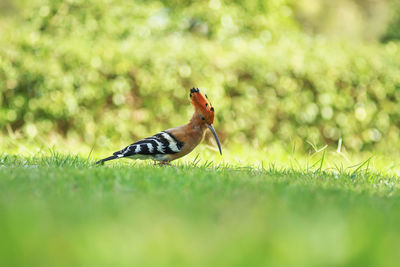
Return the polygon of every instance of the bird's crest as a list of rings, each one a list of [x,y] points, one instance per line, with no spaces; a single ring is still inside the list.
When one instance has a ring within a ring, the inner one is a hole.
[[[203,96],[198,88],[192,88],[190,91],[190,96],[192,105],[194,106],[196,110],[207,115],[214,117],[214,109],[208,99],[207,95]]]

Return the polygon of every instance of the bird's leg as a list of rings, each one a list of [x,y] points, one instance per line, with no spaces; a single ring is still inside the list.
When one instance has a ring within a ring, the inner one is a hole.
[[[163,166],[170,166],[175,167],[167,161],[161,161],[156,165]]]

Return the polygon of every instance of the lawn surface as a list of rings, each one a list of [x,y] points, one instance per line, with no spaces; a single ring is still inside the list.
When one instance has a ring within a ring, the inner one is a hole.
[[[0,159],[0,266],[134,266],[256,266],[330,266],[334,265],[369,266],[396,265],[400,259],[400,196],[398,177],[360,170],[347,173],[327,173],[320,170],[306,172],[269,168],[243,168],[228,166],[183,165],[176,167],[130,166],[116,165],[94,166],[89,162],[75,157],[61,156],[29,160],[3,155]]]

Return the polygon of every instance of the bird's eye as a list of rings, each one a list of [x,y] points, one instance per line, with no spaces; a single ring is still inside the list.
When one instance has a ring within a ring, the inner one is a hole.
[[[202,116],[200,116],[203,121],[206,119]]]

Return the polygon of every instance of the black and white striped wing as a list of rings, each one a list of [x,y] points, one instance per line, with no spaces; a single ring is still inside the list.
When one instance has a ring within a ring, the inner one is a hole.
[[[178,140],[175,136],[170,133],[163,131],[153,136],[143,139],[132,144],[121,150],[114,153],[113,154],[119,158],[124,157],[129,157],[137,155],[150,156],[148,157],[160,155],[174,154],[180,152],[184,144],[184,143]]]

